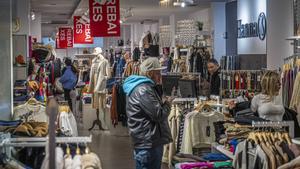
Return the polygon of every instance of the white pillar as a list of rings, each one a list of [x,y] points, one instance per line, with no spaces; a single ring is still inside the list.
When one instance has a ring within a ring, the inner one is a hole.
[[[175,14],[172,14],[170,17],[169,21],[170,25],[171,33],[172,40],[171,47],[175,47],[175,42],[176,28],[176,21]]]
[[[212,39],[213,37],[213,50],[214,58],[220,61],[221,57],[226,55],[226,40],[224,37],[224,35],[226,31],[226,19],[225,2],[212,2],[211,4],[212,22],[212,26],[211,28],[214,33]]]
[[[282,66],[284,62],[284,58],[293,55],[293,46],[289,43],[293,42],[291,41],[284,40],[288,37],[294,35],[293,31],[294,31],[293,8],[293,0],[267,0],[267,29],[267,69],[277,69]]]
[[[35,20],[30,20],[31,25],[30,30],[30,34],[33,38],[37,38],[37,41],[40,42],[41,42],[42,37],[41,24],[41,13],[35,12]]]

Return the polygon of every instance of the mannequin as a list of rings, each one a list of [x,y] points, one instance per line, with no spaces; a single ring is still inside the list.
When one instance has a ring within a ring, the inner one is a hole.
[[[94,49],[94,54],[97,55],[92,61],[92,65],[90,75],[90,79],[89,92],[94,94],[93,95],[93,108],[97,110],[96,112],[97,118],[93,123],[92,127],[88,130],[92,130],[95,126],[96,125],[98,125],[100,130],[104,130],[109,128],[107,126],[105,123],[105,110],[106,102],[105,104],[106,98],[106,84],[107,80],[111,77],[110,69],[108,60],[102,55],[102,50],[99,46]]]

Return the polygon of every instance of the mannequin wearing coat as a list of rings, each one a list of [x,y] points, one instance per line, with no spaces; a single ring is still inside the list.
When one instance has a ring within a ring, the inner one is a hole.
[[[95,127],[96,123],[99,127],[99,128],[103,130],[108,128],[105,122],[105,110],[106,102],[105,104],[106,98],[106,92],[107,94],[106,86],[107,78],[108,80],[111,76],[110,69],[108,60],[102,55],[102,48],[98,47],[94,49],[94,54],[98,55],[92,61],[92,65],[90,75],[90,79],[89,92],[93,93],[93,108],[97,110],[97,118],[94,122],[92,127],[88,130],[91,130]]]

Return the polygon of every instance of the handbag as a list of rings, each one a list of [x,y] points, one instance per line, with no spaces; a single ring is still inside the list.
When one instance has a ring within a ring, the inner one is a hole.
[[[55,90],[57,94],[63,94],[64,92],[63,87],[59,80],[60,80],[60,78],[56,78],[55,81]]]

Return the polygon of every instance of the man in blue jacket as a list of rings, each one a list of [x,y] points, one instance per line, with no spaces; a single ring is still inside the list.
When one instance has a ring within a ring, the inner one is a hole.
[[[136,169],[160,169],[163,152],[163,146],[171,142],[172,140],[170,128],[167,120],[171,107],[171,99],[164,101],[159,93],[156,89],[156,85],[161,83],[161,70],[165,68],[160,67],[158,58],[150,57],[141,64],[140,69],[141,76],[134,75],[127,78],[122,86],[127,96],[126,110],[128,118],[128,126],[134,146],[134,155],[136,163]]]
[[[76,87],[77,81],[76,69],[74,68],[72,64],[72,60],[70,58],[66,58],[65,60],[65,64],[66,66],[63,71],[63,74],[59,81],[62,84],[64,91],[65,100],[67,100],[70,108],[73,112],[72,107],[72,100],[70,96],[70,92]]]

